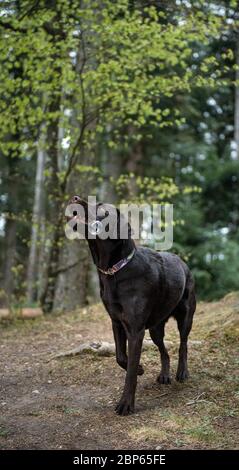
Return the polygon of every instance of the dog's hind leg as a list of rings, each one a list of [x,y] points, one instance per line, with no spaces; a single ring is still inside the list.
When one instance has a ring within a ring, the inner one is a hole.
[[[157,346],[159,350],[161,357],[161,364],[162,366],[161,371],[157,379],[159,383],[164,384],[169,384],[171,383],[170,374],[169,376],[170,364],[170,360],[169,355],[166,348],[164,344],[163,338],[164,338],[165,323],[161,323],[156,326],[152,328],[149,329],[150,335],[153,341]]]
[[[115,343],[116,351],[116,360],[119,366],[127,371],[127,367],[128,359],[126,352],[126,333],[122,324],[118,321],[112,320],[112,326]],[[138,368],[137,375],[142,375],[144,372],[143,366],[139,364]]]
[[[188,336],[191,330],[193,320],[193,316],[195,311],[196,305],[194,290],[190,292],[186,292],[186,295],[182,299],[177,307],[173,313],[173,314],[177,321],[178,328],[180,335],[180,340],[179,355],[178,366],[176,375],[176,379],[181,382],[188,378],[187,353],[187,346]]]

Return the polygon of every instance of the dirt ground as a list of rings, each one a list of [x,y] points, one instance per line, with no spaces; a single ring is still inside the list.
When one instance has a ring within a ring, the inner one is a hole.
[[[116,416],[114,408],[123,386],[125,373],[117,365],[114,357],[100,357],[88,353],[71,357],[53,358],[54,354],[72,349],[87,340],[105,340],[112,342],[111,323],[101,304],[72,313],[38,318],[33,320],[3,319],[0,324],[0,449],[188,449],[239,449],[239,394],[238,379],[239,359],[238,350],[239,328],[239,294],[233,292],[217,303],[199,303],[193,329],[190,336],[189,353],[190,380],[183,384],[176,383],[175,378],[178,343],[178,334],[173,320],[168,323],[166,333],[171,361],[172,385],[157,385],[156,380],[159,369],[159,357],[157,349],[153,346],[141,355],[146,374],[139,378],[136,399],[136,414],[125,417]]]

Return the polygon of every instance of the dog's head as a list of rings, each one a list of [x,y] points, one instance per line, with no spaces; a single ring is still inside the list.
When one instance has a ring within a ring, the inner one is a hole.
[[[100,202],[96,203],[88,202],[77,195],[74,195],[70,200],[66,210],[66,216],[71,228],[74,232],[83,233],[86,239],[95,239],[95,238],[104,240],[108,239],[115,240],[124,240],[130,238],[131,234],[131,230],[130,225],[126,219],[114,205]]]

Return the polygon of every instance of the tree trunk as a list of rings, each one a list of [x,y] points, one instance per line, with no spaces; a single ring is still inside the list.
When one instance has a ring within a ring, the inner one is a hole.
[[[40,302],[40,300],[43,294],[46,284],[46,272],[48,263],[49,255],[49,249],[47,245],[47,238],[46,227],[45,212],[42,216],[40,224],[39,233],[40,237],[39,246],[38,260],[37,267],[37,275],[36,273],[37,281],[37,302]],[[44,205],[44,209],[45,211],[45,207]]]
[[[83,306],[87,303],[88,289],[89,255],[87,243],[85,240],[65,240],[62,252],[61,250],[60,264],[56,281],[53,309],[55,311],[70,311]]]
[[[3,288],[7,297],[7,300],[9,304],[14,290],[14,281],[13,268],[15,264],[16,252],[16,235],[17,223],[16,219],[17,211],[19,203],[18,198],[18,192],[19,178],[17,174],[18,164],[18,158],[9,157],[8,163],[9,167],[8,174],[8,199],[7,206],[8,216],[6,217],[5,236],[6,245],[5,246],[5,260],[3,272]]]
[[[6,222],[5,235],[6,244],[5,249],[5,263],[3,275],[3,288],[5,292],[7,299],[8,304],[10,304],[12,295],[14,290],[14,282],[12,269],[15,263],[16,249],[16,220],[8,218]]]
[[[32,223],[32,230],[31,237],[29,258],[28,262],[27,277],[27,301],[29,304],[36,300],[36,277],[38,261],[39,249],[38,251],[39,234],[41,226],[42,211],[43,189],[44,179],[45,157],[44,143],[42,138],[40,138],[37,154],[37,164],[36,169],[35,188],[34,201]]]
[[[43,309],[46,313],[51,311],[53,307],[54,294],[56,277],[55,273],[57,271],[59,260],[61,239],[63,235],[62,224],[63,217],[62,208],[62,201],[63,195],[60,186],[58,176],[58,143],[59,121],[59,115],[50,124],[47,131],[47,148],[48,160],[45,168],[49,170],[49,179],[47,183],[48,206],[49,210],[47,216],[51,231],[50,237],[50,243],[49,254],[47,262],[47,268],[45,272],[46,278],[45,286],[41,295],[40,301]],[[60,97],[51,104],[49,112],[56,113],[60,110]]]
[[[237,158],[239,161],[239,32],[236,36],[237,43],[236,46],[236,63],[237,67],[235,79],[236,79],[237,83],[235,87],[235,97],[234,126],[234,139],[236,146]]]

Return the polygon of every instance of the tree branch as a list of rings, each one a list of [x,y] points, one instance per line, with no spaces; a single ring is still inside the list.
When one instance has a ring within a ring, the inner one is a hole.
[[[6,21],[1,21],[0,23],[0,27],[5,28],[3,29],[9,30],[14,32],[25,33],[27,32],[27,29],[25,28],[20,28],[22,27],[17,28],[13,26],[10,22]]]
[[[79,136],[74,146],[69,160],[69,164],[65,174],[64,179],[61,185],[62,191],[64,192],[66,187],[67,181],[75,165],[77,158],[77,150],[80,145],[82,141],[85,129],[89,123],[86,120],[85,110],[86,106],[84,84],[82,75],[83,73],[86,61],[86,56],[85,45],[82,31],[80,35],[81,39],[82,51],[82,58],[81,65],[79,70],[80,82],[80,86],[82,99],[81,118],[81,128]]]
[[[25,17],[30,15],[39,5],[40,4],[40,0],[36,0],[34,4],[35,5],[33,5],[24,13],[18,18],[18,21],[22,21]]]
[[[79,264],[81,260],[80,259],[78,260],[72,264],[65,267],[59,268],[52,273],[55,276],[59,274],[67,271],[71,269],[72,269]]]

